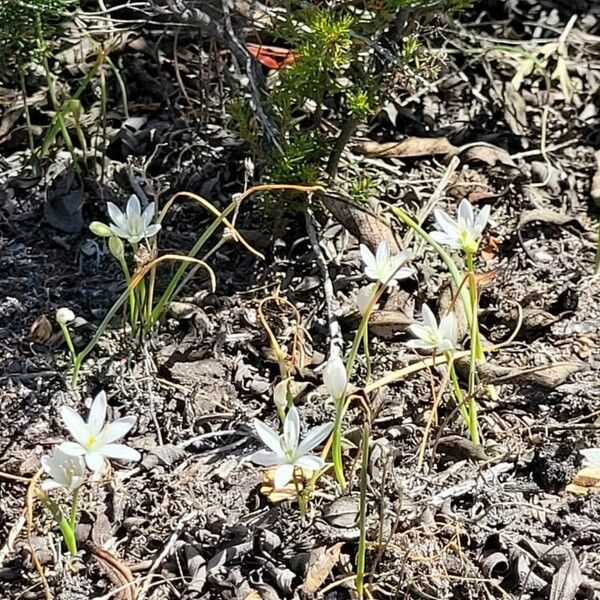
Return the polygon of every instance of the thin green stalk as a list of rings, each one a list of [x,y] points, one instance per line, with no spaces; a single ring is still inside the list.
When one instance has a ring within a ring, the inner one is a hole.
[[[336,412],[332,440],[332,460],[337,481],[342,487],[346,487],[346,480],[344,475],[343,466],[341,441],[342,439],[342,423],[345,412],[345,394],[336,402]],[[384,287],[380,286],[375,292],[372,299],[363,316],[355,335],[353,342],[346,364],[346,370],[347,380],[350,380],[360,344],[368,330],[368,322],[374,305],[383,291]]]
[[[77,354],[74,347],[70,333],[66,324],[62,323],[58,323],[61,329],[66,343],[70,353],[73,362],[76,358]]]
[[[369,347],[368,327],[366,327],[363,336],[363,350],[365,357],[367,373],[366,376],[366,383],[370,383],[371,379],[371,361]]]
[[[468,428],[470,426],[470,420],[469,413],[464,401],[464,396],[459,383],[457,374],[455,369],[453,356],[450,352],[446,352],[445,354],[448,366],[450,379],[453,386],[453,392],[459,408],[459,410]]]
[[[62,512],[60,508],[56,503],[46,496],[45,495],[41,497],[42,502],[50,512],[58,525],[68,550],[74,557],[77,553],[77,547],[76,540],[73,528]]]
[[[471,322],[473,313],[470,296],[468,291],[463,284],[463,277],[458,267],[450,255],[428,234],[412,219],[403,211],[400,208],[388,205],[396,217],[410,227],[432,247],[436,250],[448,268],[456,287],[461,291],[459,292],[469,325]]]
[[[367,499],[367,485],[369,458],[370,425],[366,418],[364,425],[361,446],[362,457],[360,485],[360,500],[358,525],[359,529],[359,539],[357,556],[356,589],[359,600],[362,600],[364,592],[364,582],[366,558],[366,537]]]
[[[472,441],[476,444],[480,445],[479,430],[477,416],[477,405],[475,397],[475,383],[476,365],[478,358],[478,354],[483,355],[481,347],[480,336],[477,317],[477,294],[476,283],[474,275],[473,253],[467,252],[466,259],[469,282],[469,289],[471,297],[471,304],[473,308],[473,316],[470,326],[470,339],[471,347],[468,388],[469,400],[469,431]]]
[[[129,302],[129,318],[132,331],[132,335],[135,336],[137,325],[137,308],[134,290],[130,289],[128,294]],[[131,279],[130,272],[126,261],[124,256],[120,256],[118,260],[126,280],[126,285],[129,286]]]
[[[80,489],[78,486],[73,492],[70,515],[69,523],[72,530],[75,531],[76,524],[77,518],[77,510],[78,498]]]

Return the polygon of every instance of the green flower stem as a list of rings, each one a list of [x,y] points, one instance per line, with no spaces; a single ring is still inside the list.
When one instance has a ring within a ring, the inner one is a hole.
[[[345,401],[346,393],[342,397],[336,400],[336,413],[333,432],[332,443],[332,460],[337,481],[342,487],[346,487],[346,480],[344,475],[341,444],[342,436],[342,423],[344,415],[348,405]],[[350,380],[360,344],[364,340],[368,330],[368,322],[374,306],[378,300],[379,296],[383,293],[384,287],[380,285],[376,290],[370,303],[365,311],[365,313],[356,332],[346,365],[346,370],[347,380]]]
[[[450,255],[428,234],[412,219],[405,213],[400,208],[388,205],[395,216],[401,221],[411,228],[433,248],[437,251],[440,256],[447,266],[449,270],[455,285],[459,291],[460,296],[466,315],[468,323],[471,324],[473,312],[470,295],[468,291],[463,284],[463,277],[458,267]]]
[[[79,486],[73,492],[70,515],[69,524],[72,530],[75,531],[77,519],[77,511],[78,499],[80,488]]]
[[[74,530],[69,521],[66,519],[58,505],[44,494],[41,498],[42,502],[50,512],[58,525],[68,550],[74,557],[77,553],[77,545]]]
[[[72,340],[69,330],[66,324],[62,323],[58,323],[61,329],[66,343],[70,353],[73,364],[75,363],[77,355]]]
[[[471,299],[471,304],[473,308],[472,319],[470,325],[470,335],[471,349],[468,386],[469,402],[468,412],[469,414],[469,431],[472,441],[476,444],[480,445],[479,430],[477,416],[477,406],[475,396],[475,385],[476,363],[480,355],[483,356],[477,317],[477,294],[476,283],[474,275],[474,266],[473,253],[467,251],[466,256],[466,261],[468,273],[468,282]]]
[[[129,302],[129,315],[130,323],[132,330],[132,335],[135,335],[136,331],[137,323],[137,308],[135,294],[134,289],[130,289],[128,294]],[[131,275],[126,261],[124,255],[118,259],[122,270],[125,277],[127,286],[129,286],[131,279]]]
[[[370,426],[366,418],[364,425],[361,446],[362,457],[361,466],[360,489],[360,501],[358,527],[359,527],[359,538],[356,567],[356,589],[359,600],[362,600],[363,596],[364,581],[366,558],[366,529],[367,507],[367,486],[369,459]]]
[[[459,383],[457,374],[455,369],[453,356],[451,352],[446,352],[445,355],[449,371],[449,375],[453,386],[453,392],[459,408],[459,410],[468,428],[470,424],[469,411],[465,405],[464,396]]]
[[[366,383],[370,383],[371,379],[371,363],[369,347],[368,326],[364,332],[362,341],[363,343],[363,351],[365,356],[367,373],[366,378]]]

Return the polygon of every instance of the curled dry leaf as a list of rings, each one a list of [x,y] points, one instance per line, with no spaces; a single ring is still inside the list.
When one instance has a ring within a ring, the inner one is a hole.
[[[45,315],[41,315],[33,323],[29,331],[26,339],[31,342],[44,343],[50,340],[52,333],[52,326],[49,320]]]

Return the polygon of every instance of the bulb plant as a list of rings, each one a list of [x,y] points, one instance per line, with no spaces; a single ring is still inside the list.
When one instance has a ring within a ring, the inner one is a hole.
[[[102,470],[108,459],[116,459],[124,461],[137,461],[141,457],[139,452],[121,443],[115,443],[129,432],[135,424],[135,417],[125,417],[106,424],[107,401],[105,392],[101,391],[92,401],[87,423],[72,409],[66,406],[61,407],[60,412],[63,423],[75,441],[65,441],[54,447],[51,453],[41,458],[42,472],[48,477],[40,485],[40,489],[35,493],[54,518],[60,530],[66,546],[71,555],[77,555],[77,546],[75,532],[77,522],[79,493],[88,479],[88,469],[93,472]],[[65,511],[53,496],[54,492],[62,490],[70,496],[69,510]]]
[[[124,212],[113,206],[107,208],[112,221],[109,225],[99,222],[91,223],[91,231],[108,239],[108,245],[112,255],[119,261],[126,283],[126,288],[113,305],[87,345],[76,354],[73,364],[72,386],[76,385],[82,363],[96,345],[118,310],[128,301],[129,319],[134,332],[140,322],[144,330],[148,330],[156,324],[174,297],[190,279],[198,268],[202,267],[207,271],[213,292],[216,286],[216,279],[213,271],[204,260],[195,258],[219,226],[224,225],[230,234],[223,237],[219,244],[232,240],[242,245],[257,258],[264,259],[263,255],[252,248],[237,231],[233,223],[228,220],[228,216],[239,208],[243,201],[260,192],[289,191],[296,193],[308,193],[324,190],[318,186],[306,186],[290,184],[266,184],[252,187],[240,194],[236,194],[228,206],[222,211],[217,210],[212,204],[200,196],[187,192],[179,192],[168,201],[154,220],[155,208],[151,203],[143,212],[138,197],[131,197]],[[175,200],[185,196],[197,202],[215,217],[211,224],[205,229],[187,254],[165,254],[159,256],[156,237],[162,226],[162,221]],[[156,266],[163,261],[173,261],[181,263],[158,299],[154,302]],[[128,244],[138,260],[137,268],[130,270],[126,260],[126,247],[123,240]],[[185,278],[187,267],[194,263],[194,268]]]
[[[474,443],[480,444],[480,438],[477,411],[475,377],[477,363],[485,361],[478,320],[478,293],[474,265],[482,234],[488,222],[491,208],[486,206],[477,212],[466,198],[459,203],[456,220],[452,218],[448,213],[439,208],[434,211],[435,220],[438,228],[430,233],[425,232],[413,219],[398,207],[390,206],[391,211],[402,222],[410,227],[437,251],[448,267],[462,304],[469,326],[470,348],[470,362],[468,392],[468,406],[465,413],[461,407],[462,416],[468,415],[469,422],[468,426],[471,439]],[[444,351],[449,365],[455,395],[460,406],[464,406],[464,400],[448,350]],[[466,276],[461,275],[461,271],[452,256],[443,247],[447,247],[453,252],[463,256],[466,270]],[[488,386],[488,394],[495,396],[494,386]],[[428,314],[428,322],[425,326],[433,324]],[[421,337],[417,332],[417,339]]]

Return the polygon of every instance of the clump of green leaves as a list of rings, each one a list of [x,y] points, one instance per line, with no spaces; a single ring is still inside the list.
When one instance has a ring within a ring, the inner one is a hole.
[[[67,8],[73,4],[74,0],[6,0],[0,3],[0,70],[5,74],[11,67],[15,67],[19,70],[25,70],[29,62],[39,62],[43,55],[48,49],[45,39],[51,37],[61,19],[65,17]]]
[[[380,105],[388,99],[392,88],[405,85],[416,74],[420,75],[419,81],[436,74],[435,67],[426,48],[421,42],[418,16],[458,10],[470,4],[470,0],[364,0],[360,5],[329,2],[307,3],[303,0],[286,0],[281,2],[281,18],[271,32],[274,44],[290,50],[291,55],[280,68],[269,72],[270,103],[269,110],[279,136],[277,147],[266,155],[261,150],[258,127],[248,106],[235,102],[230,112],[242,137],[249,143],[268,179],[277,182],[316,184],[335,177],[340,152],[356,129],[376,113]],[[414,15],[402,39],[398,40],[391,31],[400,11],[411,9]]]

